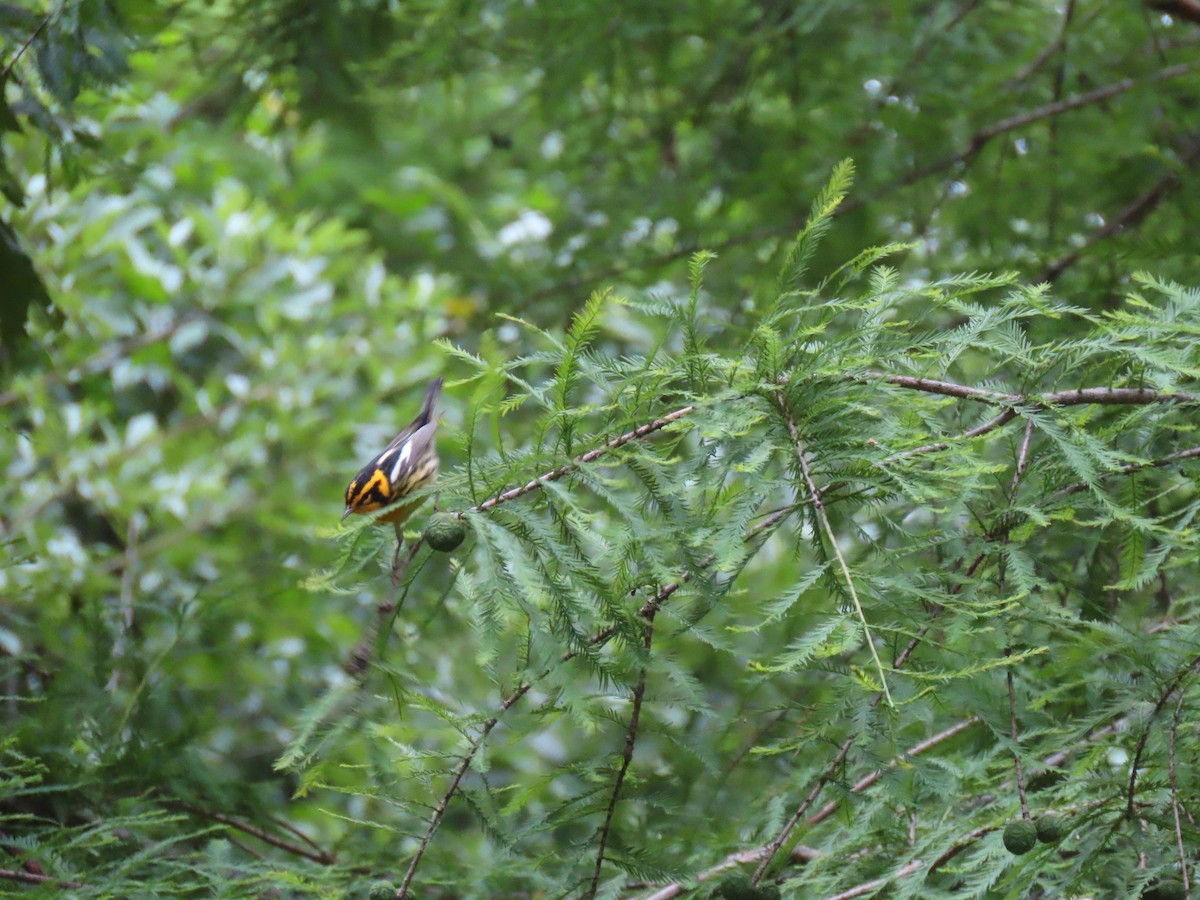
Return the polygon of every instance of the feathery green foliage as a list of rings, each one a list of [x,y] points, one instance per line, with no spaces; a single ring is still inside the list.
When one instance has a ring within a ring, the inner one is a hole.
[[[1176,70],[1181,29],[1122,8],[1087,11],[1088,42],[1074,39],[1081,11],[864,5],[839,15],[712,0],[600,12],[556,4],[192,3],[119,3],[65,2],[35,14],[0,4],[10,70],[0,103],[0,266],[4,331],[0,602],[0,885],[41,896],[678,896],[905,897],[1132,896],[1192,875],[1197,637],[1200,290],[1173,281],[1189,274],[1192,139],[1167,127],[1195,104],[1195,83]],[[395,556],[393,532],[364,517],[336,526],[344,481],[413,414],[423,384],[443,373],[441,474]],[[1005,850],[1005,825],[1018,820],[1069,826],[1018,857]],[[432,521],[464,529],[452,553],[434,552],[423,537]]]

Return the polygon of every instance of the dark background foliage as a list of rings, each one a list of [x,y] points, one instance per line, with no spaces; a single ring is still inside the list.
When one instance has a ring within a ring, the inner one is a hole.
[[[1196,249],[1200,13],[1193,3],[684,3],[59,0],[0,5],[0,302],[2,451],[0,884],[46,895],[362,895],[377,879],[430,896],[704,896],[733,871],[794,896],[1127,896],[1186,877],[1195,846],[1195,537]],[[411,562],[393,586],[390,529],[337,527],[345,481],[414,414],[425,383],[445,373],[439,507],[465,516],[468,543],[449,557],[418,543],[424,511],[410,525]],[[1068,822],[1068,838],[1018,858],[1002,848],[1004,823],[1051,810]],[[548,471],[557,474],[519,496],[488,502]]]

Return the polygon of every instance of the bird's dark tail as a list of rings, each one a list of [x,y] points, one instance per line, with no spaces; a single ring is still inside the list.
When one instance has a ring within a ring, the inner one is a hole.
[[[429,384],[423,406],[417,419],[418,426],[426,424],[433,419],[436,405],[440,395],[444,379],[439,377]]]

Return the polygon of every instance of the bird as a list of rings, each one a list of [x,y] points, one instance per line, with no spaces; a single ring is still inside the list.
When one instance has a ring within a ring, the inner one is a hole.
[[[435,440],[437,424],[436,407],[444,380],[440,376],[429,384],[423,405],[417,417],[406,427],[376,456],[357,473],[346,488],[343,521],[352,514],[365,514],[387,507],[392,509],[376,518],[376,522],[389,522],[395,527],[398,542],[402,537],[401,527],[423,500],[404,502],[413,492],[434,482],[438,476],[439,464]]]

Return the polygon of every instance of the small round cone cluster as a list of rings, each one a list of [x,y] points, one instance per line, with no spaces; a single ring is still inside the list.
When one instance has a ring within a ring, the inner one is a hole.
[[[425,540],[433,550],[448,553],[460,546],[465,538],[466,529],[459,517],[444,513],[436,513],[430,518],[424,533]]]
[[[777,900],[781,897],[779,888],[773,885],[767,886],[754,886],[749,877],[744,874],[734,874],[723,879],[717,887],[712,896],[721,900]]]
[[[1039,817],[1036,821],[1036,834],[1038,841],[1048,844],[1055,844],[1062,840],[1067,832],[1067,827],[1061,818],[1052,814],[1046,814]]]
[[[1034,848],[1038,839],[1037,828],[1032,821],[1022,819],[1007,823],[1003,833],[1003,843],[1007,850],[1014,855],[1023,855]]]

